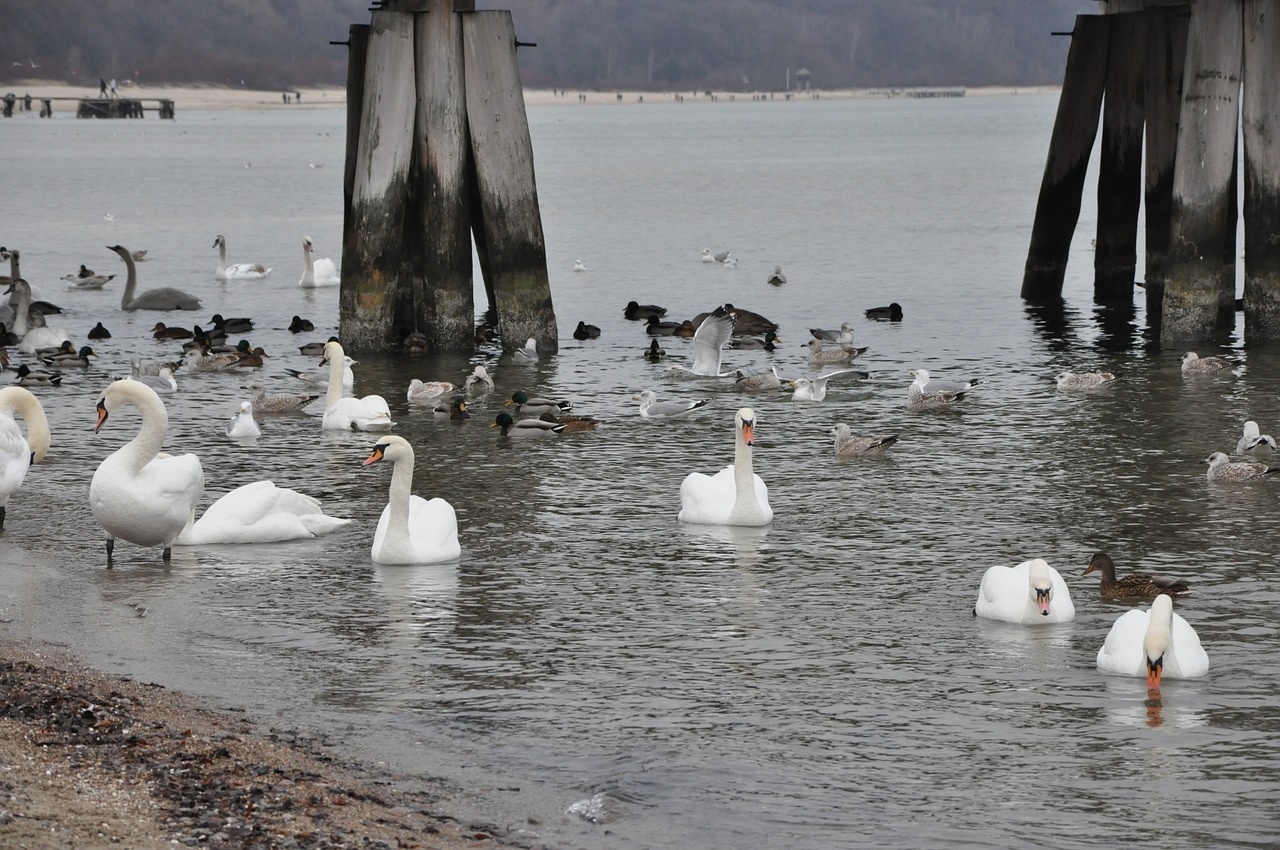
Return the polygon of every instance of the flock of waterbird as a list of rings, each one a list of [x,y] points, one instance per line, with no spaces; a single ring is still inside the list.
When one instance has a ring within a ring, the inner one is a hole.
[[[130,376],[112,381],[98,396],[96,433],[119,410],[132,406],[142,419],[136,436],[100,462],[90,485],[90,510],[105,532],[109,567],[117,538],[145,547],[162,547],[166,562],[174,545],[278,542],[324,535],[350,523],[326,514],[317,499],[261,480],[232,490],[195,517],[206,479],[198,455],[162,453],[169,418],[160,394],[175,392],[178,368],[192,373],[260,368],[267,353],[243,340],[231,347],[225,338],[252,331],[252,319],[214,316],[208,329],[155,324],[153,337],[185,341],[182,360],[150,367],[135,356]],[[378,395],[352,396],[354,361],[334,338],[300,346],[301,353],[322,355],[319,369],[286,371],[324,393],[322,429],[379,433],[365,466],[387,459],[393,466],[387,502],[373,535],[371,557],[379,564],[428,564],[456,559],[461,555],[455,509],[442,498],[423,499],[411,492],[414,451],[406,439],[386,433],[395,427],[387,400]],[[811,328],[805,347],[816,376],[785,375],[775,366],[752,375],[722,367],[726,348],[778,350],[778,325],[757,313],[725,303],[683,322],[665,321],[666,308],[631,301],[622,311],[626,319],[641,322],[650,341],[642,356],[655,364],[667,360],[661,337],[691,337],[692,359],[668,367],[704,377],[731,378],[743,393],[790,389],[794,402],[823,402],[832,379],[869,376],[851,365],[868,348],[855,346],[853,324],[846,322],[837,329]],[[60,309],[39,299],[20,274],[17,251],[0,251],[10,259],[9,304],[0,309],[0,344],[13,344],[53,371],[19,365],[13,385],[0,389],[0,531],[10,497],[18,490],[30,466],[44,458],[51,445],[49,422],[32,388],[58,386],[60,370],[87,365],[95,354],[88,345],[75,349],[64,330],[48,322]],[[1193,628],[1172,609],[1172,597],[1190,590],[1176,579],[1138,574],[1116,578],[1112,560],[1098,552],[1083,573],[1100,572],[1103,597],[1153,601],[1149,610],[1131,610],[1115,621],[1096,659],[1099,670],[1126,675],[1147,675],[1149,689],[1158,690],[1161,678],[1206,675],[1209,661]],[[773,521],[767,485],[754,470],[752,452],[758,416],[745,405],[734,414],[734,462],[715,474],[689,473],[680,485],[680,522],[759,528]],[[1010,567],[992,566],[983,576],[974,609],[976,616],[1022,624],[1068,622],[1076,613],[1065,581],[1041,558]],[[597,428],[596,418],[571,414],[572,403],[516,391],[507,403],[524,419],[501,411],[490,426],[509,438],[549,437]],[[494,388],[486,367],[478,364],[460,388],[447,381],[412,380],[405,395],[410,405],[430,405],[435,417],[466,420],[466,395]],[[253,439],[261,435],[261,416],[300,410],[320,398],[319,394],[268,395],[261,384],[252,384],[253,399],[242,402],[225,430],[230,439]],[[137,291],[137,265],[147,253],[110,245],[127,267],[121,310],[199,310],[199,299],[172,287]],[[905,398],[909,409],[926,410],[954,406],[981,382],[940,380],[916,368]],[[831,428],[837,458],[880,455],[898,441],[897,434],[858,436],[844,423]],[[1255,460],[1234,461],[1217,451],[1206,460],[1210,481],[1241,481],[1273,475],[1280,469]],[[652,389],[636,394],[642,419],[674,419],[706,407],[710,399],[659,399]],[[218,234],[215,280],[261,280],[273,270],[259,263],[226,263],[226,239]],[[1118,380],[1111,372],[1059,373],[1057,388],[1068,393],[1105,390]],[[337,267],[329,260],[314,261],[312,239],[305,237],[303,287],[337,284]],[[1181,363],[1185,377],[1230,372],[1230,361],[1188,352]],[[1236,446],[1237,453],[1275,451],[1277,442],[1250,420]],[[115,279],[82,266],[64,279],[75,289],[100,289]],[[903,309],[897,303],[864,311],[869,320],[902,321]],[[535,339],[510,355],[516,365],[540,360]],[[599,338],[601,329],[580,320],[572,336],[583,341]],[[288,329],[294,333],[314,331],[314,324],[295,315]],[[702,261],[730,265],[733,257],[704,250]],[[98,321],[89,338],[110,339],[110,332]],[[787,282],[779,265],[766,281],[774,286]],[[0,365],[8,367],[8,355],[0,347]]]

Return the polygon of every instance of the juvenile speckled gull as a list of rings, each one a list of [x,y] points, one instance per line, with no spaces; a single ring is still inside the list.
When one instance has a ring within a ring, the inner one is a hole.
[[[1112,385],[1116,380],[1116,376],[1109,372],[1093,372],[1077,373],[1069,371],[1065,371],[1058,374],[1055,379],[1058,389],[1064,391],[1084,391],[1098,389]]]
[[[843,347],[832,349],[824,349],[821,341],[817,339],[811,339],[803,347],[808,348],[808,359],[811,364],[839,364],[851,362],[867,350],[867,347],[858,348],[854,347]]]
[[[1261,478],[1280,472],[1280,467],[1250,461],[1232,462],[1223,452],[1213,452],[1204,462],[1210,465],[1206,474],[1209,481],[1242,481]]]
[[[840,423],[831,428],[834,439],[834,452],[837,458],[865,456],[882,454],[899,439],[897,435],[889,435],[870,437],[854,436],[847,425]]]
[[[1210,374],[1223,372],[1232,369],[1232,363],[1220,357],[1199,357],[1196,352],[1188,351],[1181,358],[1181,370],[1183,374]]]

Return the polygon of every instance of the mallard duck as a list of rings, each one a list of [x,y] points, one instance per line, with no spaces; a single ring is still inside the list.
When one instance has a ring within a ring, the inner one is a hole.
[[[70,340],[64,340],[59,344],[52,347],[48,347],[38,348],[31,352],[39,359],[49,358],[61,355],[75,355],[75,349]]]
[[[460,422],[471,418],[470,414],[466,409],[465,398],[461,396],[454,396],[448,401],[437,404],[433,409],[433,416],[438,419],[447,419]]]
[[[111,335],[108,329],[106,329],[100,321],[87,334],[87,338],[93,340],[110,339]]]
[[[650,346],[645,351],[643,355],[645,359],[651,362],[659,362],[667,356],[667,352],[661,348],[656,338],[651,340]]]
[[[737,308],[733,304],[726,302],[722,308],[727,312],[733,314],[735,319],[734,332],[739,335],[750,335],[763,334],[769,331],[776,331],[780,325],[753,311]]]
[[[516,422],[506,411],[498,414],[490,428],[496,427],[501,429],[500,434],[505,437],[520,438],[557,436],[564,432],[567,426],[543,421],[539,419],[523,419]]]
[[[766,331],[764,338],[749,337],[731,340],[729,344],[729,348],[745,350],[763,350],[771,352],[777,349],[776,343],[782,342],[774,330]]]
[[[661,306],[649,304],[645,305],[641,305],[634,301],[629,301],[624,310],[624,317],[629,320],[647,320],[651,317],[656,317],[661,318],[667,314],[667,309]]]
[[[60,386],[62,379],[62,374],[55,372],[34,372],[24,363],[17,368],[15,384],[22,386]]]
[[[251,347],[246,340],[242,340],[236,347],[238,358],[234,365],[241,368],[255,368],[263,366],[265,361],[269,356],[262,347]]]
[[[215,314],[211,317],[210,322],[216,329],[224,334],[236,334],[247,333],[253,329],[253,319],[243,317],[225,318],[220,314]]]
[[[299,347],[299,351],[304,355],[322,355],[326,342],[338,341],[337,336],[332,336],[325,342],[310,342]]]
[[[647,334],[652,336],[673,335],[676,333],[677,329],[681,327],[681,323],[672,321],[661,321],[657,315],[650,315],[647,319],[645,329]]]
[[[864,437],[854,436],[847,425],[840,423],[831,428],[834,439],[834,452],[837,458],[859,457],[882,454],[898,440],[898,435],[889,435],[870,437]]]
[[[864,311],[864,315],[869,319],[896,322],[901,321],[903,317],[903,311],[901,305],[895,302],[888,305],[870,308]]]
[[[157,322],[152,330],[153,338],[158,339],[166,339],[170,340],[189,339],[193,338],[194,334],[193,330],[183,327],[171,327],[162,322]]]
[[[302,318],[294,314],[288,329],[291,333],[311,332],[315,330],[314,324],[310,321]]]
[[[565,426],[563,433],[570,433],[582,431],[596,430],[600,424],[598,420],[591,416],[567,415],[558,416],[550,412],[544,412],[538,417],[541,421]]]
[[[531,397],[523,390],[517,390],[512,395],[506,406],[516,405],[516,411],[522,414],[538,415],[547,411],[557,415],[572,409],[572,402],[556,400],[538,397]]]
[[[582,340],[595,339],[600,337],[601,332],[598,326],[586,324],[585,321],[580,320],[576,328],[573,333],[573,337],[577,340]]]
[[[45,364],[59,368],[63,368],[75,366],[87,366],[91,364],[89,358],[98,356],[90,346],[83,346],[76,352],[62,352],[41,359]]]
[[[1101,595],[1105,597],[1134,598],[1152,598],[1161,594],[1174,596],[1191,592],[1191,587],[1184,582],[1170,577],[1136,573],[1116,579],[1114,561],[1104,552],[1096,552],[1081,576],[1096,572],[1100,573],[1101,580],[1100,585]]]

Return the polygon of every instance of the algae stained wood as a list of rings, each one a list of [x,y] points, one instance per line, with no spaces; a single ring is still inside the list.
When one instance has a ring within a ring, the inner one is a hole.
[[[1096,137],[1106,75],[1109,23],[1106,16],[1081,15],[1076,17],[1064,79],[1038,199],[1021,292],[1023,298],[1034,300],[1060,298],[1072,236],[1078,221],[1089,158]]]
[[[410,185],[416,100],[414,75],[413,14],[376,10],[372,15],[366,54],[363,99],[360,105],[360,127],[352,187],[350,239],[343,250],[339,326],[345,349],[356,352],[398,349],[406,328],[396,326],[395,307],[399,298],[405,211]]]
[[[421,253],[410,274],[413,308],[418,330],[425,334],[433,351],[470,351],[474,346],[473,320],[474,316],[471,244],[471,194],[467,185],[469,155],[462,42],[462,15],[447,12],[447,1],[442,11],[417,15],[415,41],[418,109],[415,136],[417,215],[410,218],[419,231],[408,235],[407,243]]]
[[[350,245],[354,223],[351,209],[360,130],[367,48],[370,26],[366,24],[353,24],[349,27],[348,50],[348,64],[346,86],[347,104],[343,189],[343,246]]]
[[[1244,158],[1245,299],[1246,319],[1245,339],[1248,345],[1280,346],[1280,86],[1280,13],[1274,0],[1246,0],[1244,7],[1244,77],[1242,103]]]
[[[1160,340],[1165,346],[1214,342],[1234,321],[1234,263],[1236,142],[1238,131],[1239,92],[1242,72],[1242,13],[1239,0],[1199,0],[1191,10],[1174,176],[1169,265],[1161,313]]]
[[[515,31],[509,11],[485,11],[463,15],[463,33],[467,115],[483,226],[483,239],[503,347],[508,351],[522,346],[527,338],[536,338],[540,353],[548,355],[559,349],[545,253],[545,245],[537,198],[532,148],[515,54]]]

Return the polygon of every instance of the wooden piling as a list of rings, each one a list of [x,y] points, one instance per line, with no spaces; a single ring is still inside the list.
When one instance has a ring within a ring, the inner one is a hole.
[[[1109,15],[1108,49],[1102,119],[1102,134],[1097,195],[1098,215],[1094,260],[1095,266],[1094,295],[1097,302],[1132,302],[1136,264],[1136,239],[1142,180],[1145,68],[1147,63],[1145,29],[1150,15],[1146,12]]]
[[[1273,0],[1244,0],[1244,77],[1242,111],[1244,156],[1245,279],[1244,292],[1246,341],[1249,346],[1280,345],[1280,100],[1276,98],[1275,82],[1280,76],[1280,19]]]
[[[358,352],[398,349],[407,329],[395,322],[395,307],[400,294],[406,199],[409,195],[415,120],[414,15],[406,12],[374,10],[368,36],[358,145],[353,176],[349,239],[344,242],[339,330],[345,349]]]
[[[462,17],[467,116],[483,225],[484,243],[503,347],[508,351],[521,347],[527,338],[535,338],[542,356],[559,351],[533,167],[532,148],[517,65],[514,27],[509,11],[470,12]]]
[[[1200,0],[1192,7],[1178,136],[1178,155],[1174,176],[1169,263],[1161,316],[1160,339],[1162,345],[1188,345],[1217,341],[1220,330],[1234,325],[1235,184],[1234,179],[1243,46],[1242,9],[1238,0]]]
[[[1106,74],[1109,22],[1106,16],[1079,15],[1076,19],[1046,165],[1039,194],[1021,292],[1024,300],[1060,299],[1071,241],[1079,216],[1083,187],[1090,155],[1097,132]]]
[[[354,24],[349,27],[348,50],[348,62],[346,86],[347,104],[343,189],[343,246],[350,245],[355,221],[351,210],[354,187],[362,110],[366,56],[370,26],[366,24]]]
[[[416,84],[418,105],[415,137],[417,169],[415,183],[420,231],[410,234],[409,244],[418,246],[422,256],[411,273],[411,287],[418,330],[426,334],[431,350],[470,351],[474,345],[474,308],[471,247],[471,195],[467,186],[469,155],[461,15],[449,13],[447,0],[442,0],[440,10],[415,16]]]
[[[1160,326],[1169,250],[1174,169],[1189,15],[1185,8],[1150,10],[1147,25],[1147,69],[1145,91],[1145,109],[1146,157],[1144,194],[1146,243],[1145,290],[1148,326],[1154,329]]]

